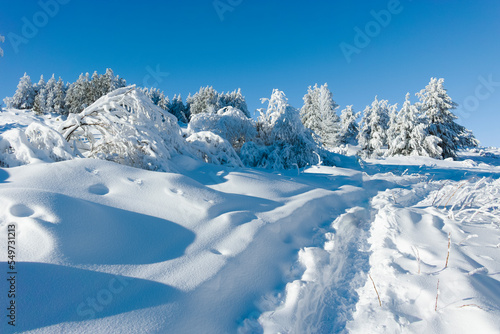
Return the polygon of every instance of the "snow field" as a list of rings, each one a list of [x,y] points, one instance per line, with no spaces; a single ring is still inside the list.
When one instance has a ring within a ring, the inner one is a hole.
[[[0,170],[0,234],[6,235],[7,224],[14,222],[17,226],[19,272],[18,289],[23,294],[18,298],[19,332],[48,333],[196,333],[239,333],[424,332],[461,333],[474,329],[484,333],[495,333],[499,327],[499,308],[500,236],[498,218],[498,167],[490,165],[496,157],[470,151],[472,161],[483,161],[466,167],[463,161],[454,162],[412,158],[393,164],[393,160],[366,163],[363,171],[347,168],[316,166],[306,169],[270,173],[257,169],[231,168],[203,163],[188,156],[175,156],[170,163],[171,173],[147,171],[100,160],[78,159],[53,163],[38,163]],[[4,241],[0,245],[0,260],[5,262],[6,247]],[[449,262],[445,269],[449,232],[451,236]],[[438,278],[440,283],[437,310],[435,310]],[[4,291],[6,282],[1,281],[0,291]],[[10,328],[2,327],[1,332],[11,332]]]

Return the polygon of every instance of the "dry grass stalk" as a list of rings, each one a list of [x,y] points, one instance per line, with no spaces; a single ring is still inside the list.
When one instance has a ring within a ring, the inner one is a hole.
[[[381,300],[378,292],[373,279],[372,278],[370,274],[369,273],[369,277],[372,283],[378,298],[379,304],[380,307],[381,305]]]
[[[448,246],[447,255],[446,259],[445,268],[447,268],[449,259],[450,252],[451,240],[451,232],[449,232],[448,239]]]
[[[466,305],[459,306],[459,308],[468,307],[476,307],[480,309],[484,309],[483,308],[476,304],[464,304]]]
[[[437,287],[437,291],[435,303],[435,311],[437,311],[438,304],[439,290],[439,282],[440,282],[438,278]]]

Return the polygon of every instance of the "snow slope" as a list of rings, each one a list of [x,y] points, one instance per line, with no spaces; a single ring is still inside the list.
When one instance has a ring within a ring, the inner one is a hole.
[[[495,333],[500,327],[500,233],[498,217],[498,196],[487,197],[493,190],[499,191],[498,151],[490,150],[491,154],[482,162],[480,152],[469,152],[468,161],[440,161],[413,158],[366,162],[361,170],[315,166],[300,172],[294,170],[281,173],[206,164],[186,156],[176,156],[171,163],[179,173],[165,173],[142,170],[101,160],[81,159],[52,163],[39,163],[0,170],[0,258],[5,276],[7,224],[16,223],[17,271],[17,324],[14,329],[2,320],[0,332],[63,333],[281,333],[382,332],[464,332],[471,326],[483,333]],[[461,189],[476,189],[475,200],[461,211],[458,204],[450,211],[453,202],[462,203],[466,195],[455,190],[466,180]],[[441,281],[438,308],[434,311],[437,279]],[[451,243],[448,267],[444,268],[450,231]],[[1,279],[0,291],[8,291],[7,280]],[[370,277],[374,280],[381,301],[380,307]],[[483,208],[488,214],[474,214],[473,208]]]

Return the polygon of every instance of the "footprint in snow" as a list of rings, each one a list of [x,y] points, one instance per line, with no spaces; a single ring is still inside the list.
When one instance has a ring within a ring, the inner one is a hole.
[[[93,185],[88,188],[89,192],[98,195],[105,195],[109,193],[109,188],[103,184],[96,184],[94,185]]]
[[[134,183],[140,186],[141,184],[142,186],[143,182],[141,179],[138,179],[128,178],[129,181]]]
[[[25,205],[23,204],[14,204],[10,209],[11,216],[12,215],[16,217],[28,217],[34,214],[34,210],[33,210]]]
[[[100,172],[99,171],[93,168],[90,168],[86,167],[85,170],[90,173],[96,175]]]

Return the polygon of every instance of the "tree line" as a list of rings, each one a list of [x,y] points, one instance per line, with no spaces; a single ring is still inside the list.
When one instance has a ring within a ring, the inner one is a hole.
[[[255,125],[256,133],[265,134],[267,123],[275,125],[276,117],[284,115],[289,125],[287,129],[303,133],[296,129],[305,128],[314,142],[327,150],[334,151],[349,144],[360,146],[359,155],[365,158],[376,158],[384,156],[409,155],[429,156],[435,158],[447,158],[456,156],[456,151],[461,148],[477,146],[478,142],[470,131],[455,122],[457,118],[452,111],[458,106],[449,96],[444,86],[444,79],[431,78],[429,84],[417,94],[418,101],[412,105],[409,92],[401,108],[375,96],[374,101],[361,112],[355,112],[352,106],[347,106],[338,114],[338,107],[327,84],[310,86],[303,98],[304,103],[299,111],[288,104],[285,94],[277,89],[273,93],[271,99],[265,99],[268,103],[267,110],[259,109],[260,115]],[[46,83],[42,75],[38,83],[33,84],[26,73],[20,80],[14,95],[3,100],[8,108],[29,109],[38,114],[53,113],[65,116],[79,113],[103,96],[110,92],[127,85],[125,80],[115,75],[110,68],[103,74],[81,74],[75,83],[64,83],[60,77],[56,82],[54,74]],[[189,94],[184,104],[180,94],[174,96],[171,100],[158,88],[141,88],[142,92],[157,106],[175,116],[179,122],[189,123],[195,118],[197,126],[203,122],[207,122],[208,117],[193,117],[199,114],[216,114],[219,110],[229,107],[239,110],[245,117],[250,118],[250,114],[244,97],[240,89],[225,93],[219,93],[211,86],[203,87],[193,95]],[[266,142],[272,138],[279,143],[280,138],[267,133]],[[254,154],[247,145],[244,155]],[[205,128],[203,129],[217,133],[220,129]],[[299,128],[293,121],[301,123]],[[238,150],[245,143],[239,143]],[[288,132],[287,136],[295,135]],[[269,152],[264,154],[265,159]]]

